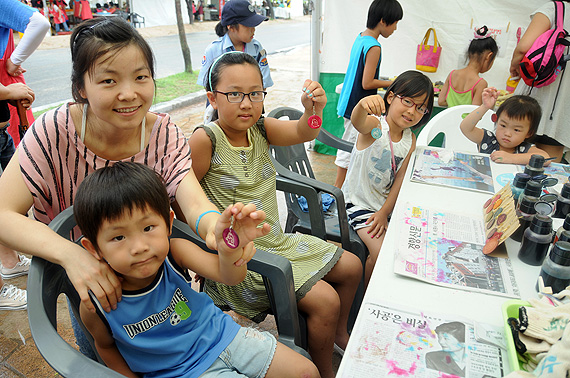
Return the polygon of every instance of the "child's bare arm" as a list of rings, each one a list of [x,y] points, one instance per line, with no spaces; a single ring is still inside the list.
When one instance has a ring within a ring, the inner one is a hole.
[[[488,87],[488,83],[485,79],[481,79],[477,84],[474,89],[473,91],[473,95],[472,104],[475,105],[482,105],[483,101],[483,99],[482,95],[484,90]],[[497,95],[498,97],[498,93],[497,91]],[[493,106],[494,108],[494,103]]]
[[[484,131],[480,128],[475,127],[487,111],[494,108],[498,95],[498,91],[493,87],[486,87],[482,93],[482,104],[468,115],[460,124],[460,128],[464,135],[470,140],[475,143],[480,144],[483,139]]]
[[[79,309],[81,319],[87,329],[94,339],[96,349],[102,359],[109,368],[127,377],[138,378],[138,375],[132,372],[128,365],[120,353],[112,337],[108,332],[107,328],[97,314],[88,310],[82,302]]]
[[[414,134],[412,134],[412,144],[410,150],[396,174],[393,185],[392,186],[384,204],[377,212],[372,215],[366,223],[371,225],[369,233],[371,237],[380,237],[386,229],[388,223],[387,218],[393,211],[400,189],[402,185],[407,167],[416,146],[416,138]]]
[[[491,160],[497,163],[516,164],[521,164],[523,165],[528,164],[532,155],[535,154],[542,155],[546,159],[550,158],[549,154],[535,146],[532,146],[527,153],[519,154],[511,153],[503,151],[496,151],[492,152],[490,156]],[[550,161],[548,161],[544,164],[546,165],[550,164]]]
[[[368,90],[372,89],[385,88],[391,85],[393,81],[387,80],[380,80],[376,78],[376,71],[380,58],[381,52],[381,48],[378,46],[372,46],[368,51],[365,58],[365,65],[363,70],[362,85],[363,89]]]
[[[212,155],[212,143],[210,139],[203,128],[200,128],[195,130],[189,139],[189,143],[191,151],[192,164],[192,168],[198,182],[203,178],[210,168],[210,163]]]
[[[377,117],[371,116],[371,114],[379,116],[385,113],[385,106],[384,101],[380,95],[372,95],[361,99],[357,105],[355,106],[351,115],[351,122],[357,131],[362,134],[369,134],[376,126],[377,128],[379,122]]]
[[[315,139],[319,133],[320,129],[310,127],[308,121],[313,114],[317,116],[322,120],[323,114],[323,110],[327,101],[326,95],[324,90],[318,82],[309,80],[305,80],[302,91],[301,101],[304,107],[304,112],[302,116],[299,120],[290,121],[278,120],[274,118],[265,118],[265,127],[269,143],[274,145],[285,146],[297,144]]]
[[[449,74],[447,78],[445,81],[444,85],[441,90],[438,96],[438,105],[443,106],[447,106],[448,104],[446,99],[448,90],[449,90]]]
[[[252,234],[243,234],[239,224],[234,221],[235,230],[240,236],[240,243],[237,248],[233,249],[228,246],[222,238],[223,230],[230,227],[231,219],[231,209],[234,207],[238,209],[243,218],[252,222],[256,223],[249,215],[249,210],[253,209],[253,205],[245,206],[239,203],[232,206],[228,206],[219,218],[217,223],[215,232],[217,239],[218,254],[212,254],[203,250],[189,241],[184,239],[171,239],[171,252],[174,258],[181,267],[189,269],[193,271],[202,277],[214,280],[229,285],[235,285],[241,282],[245,277],[247,270],[247,262],[249,262],[255,253],[255,249],[252,242],[248,242],[261,234],[265,235],[269,232],[270,228],[268,224],[264,224],[261,228],[254,230]],[[251,231],[253,227],[246,227]]]

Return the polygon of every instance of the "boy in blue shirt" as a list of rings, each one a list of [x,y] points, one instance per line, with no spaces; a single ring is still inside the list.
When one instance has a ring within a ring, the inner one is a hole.
[[[397,0],[374,0],[369,8],[366,29],[358,35],[352,46],[349,63],[337,107],[338,116],[344,117],[344,130],[343,139],[354,143],[358,134],[350,121],[352,111],[356,104],[364,97],[377,94],[377,89],[387,87],[393,82],[378,79],[381,59],[381,46],[377,39],[381,36],[387,38],[396,30],[398,21],[403,18],[403,9]],[[339,150],[335,162],[337,166],[337,174],[335,182],[336,187],[341,188],[345,178],[351,153]]]
[[[98,312],[90,312],[83,303],[79,306],[81,318],[94,339],[97,351],[107,366],[128,377],[213,377],[223,374],[254,377],[318,377],[318,371],[312,362],[276,341],[270,333],[241,327],[214,305],[212,300],[204,293],[196,293],[190,286],[189,269],[203,277],[234,285],[242,281],[246,274],[248,262],[254,254],[254,249],[243,248],[249,241],[246,235],[240,235],[241,243],[232,249],[220,236],[217,241],[218,255],[210,254],[186,239],[169,239],[173,218],[168,194],[161,178],[153,169],[137,163],[119,162],[96,171],[85,179],[79,187],[74,204],[74,215],[84,235],[81,243],[92,255],[107,262],[120,278],[123,292],[122,300],[116,310],[106,313],[92,294]],[[231,219],[236,210],[243,215],[249,210],[242,203],[227,207],[216,224],[216,234],[221,236],[223,230],[231,227]]]

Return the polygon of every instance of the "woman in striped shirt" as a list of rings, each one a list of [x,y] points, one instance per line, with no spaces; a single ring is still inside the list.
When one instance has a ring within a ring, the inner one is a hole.
[[[120,161],[134,161],[152,167],[164,178],[173,206],[178,216],[193,225],[199,220],[200,229],[195,231],[204,238],[210,247],[215,248],[214,228],[219,215],[215,206],[210,203],[201,189],[192,169],[189,146],[181,130],[171,122],[168,115],[149,112],[154,94],[154,57],[149,45],[128,23],[118,17],[88,20],[76,28],[71,36],[72,68],[72,91],[75,102],[63,105],[44,114],[31,126],[0,180],[0,242],[11,248],[40,257],[63,266],[85,305],[95,311],[87,293],[91,290],[107,312],[121,299],[120,282],[105,262],[99,262],[76,244],[57,235],[46,226],[57,214],[72,205],[77,188],[84,178],[96,169]],[[268,232],[265,228],[255,228],[265,217],[264,211],[256,211],[253,204],[245,206],[238,204],[232,209],[237,220],[235,228],[242,240],[251,240]],[[35,220],[25,216],[32,206]]]

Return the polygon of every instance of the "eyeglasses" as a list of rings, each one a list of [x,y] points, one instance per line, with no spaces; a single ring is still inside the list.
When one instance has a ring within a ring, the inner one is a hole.
[[[214,93],[219,93],[225,95],[229,103],[241,103],[247,94],[247,96],[251,102],[262,102],[266,96],[267,92],[263,91],[254,91],[249,93],[239,92],[223,92],[215,90]]]
[[[419,113],[424,115],[429,113],[429,112],[428,108],[424,105],[419,105],[412,101],[410,98],[401,96],[402,95],[395,95],[399,98],[400,98],[403,105],[410,108],[415,106],[415,110]]]

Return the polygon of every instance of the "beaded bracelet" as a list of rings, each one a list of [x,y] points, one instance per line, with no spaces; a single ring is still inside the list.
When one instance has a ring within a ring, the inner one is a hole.
[[[217,213],[221,215],[221,214],[219,211],[215,210],[210,210],[202,213],[198,218],[196,222],[195,229],[197,235],[200,236],[199,233],[198,226],[199,228],[199,223],[203,216],[204,216],[210,213]]]

